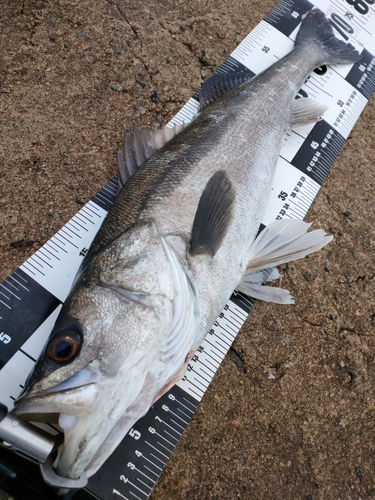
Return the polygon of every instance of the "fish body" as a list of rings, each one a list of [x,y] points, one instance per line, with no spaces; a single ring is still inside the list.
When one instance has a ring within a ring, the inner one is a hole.
[[[240,75],[210,79],[201,90],[202,109],[194,121],[167,141],[137,130],[128,136],[130,145],[121,156],[122,161],[135,172],[123,181],[124,185],[93,243],[59,316],[44,350],[27,385],[26,392],[16,404],[16,413],[30,420],[39,414],[49,415],[59,414],[59,423],[64,432],[64,442],[54,467],[60,477],[77,478],[84,472],[91,476],[112,452],[132,426],[162,394],[183,376],[186,366],[235,288],[266,299],[290,304],[290,297],[277,289],[260,286],[259,271],[302,256],[325,245],[330,239],[321,230],[305,234],[306,226],[300,221],[277,221],[257,236],[268,200],[274,172],[284,136],[292,124],[317,121],[323,109],[309,99],[295,101],[298,90],[312,69],[326,63],[357,61],[360,57],[353,47],[335,39],[331,27],[321,11],[314,9],[307,14],[297,38],[294,50],[251,82]]]

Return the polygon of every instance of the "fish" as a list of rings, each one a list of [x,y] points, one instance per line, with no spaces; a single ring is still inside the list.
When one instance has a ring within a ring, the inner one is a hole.
[[[308,232],[309,224],[299,220],[278,220],[259,231],[270,193],[275,168],[285,134],[289,128],[319,121],[326,108],[311,98],[295,99],[302,84],[313,69],[324,64],[357,62],[361,56],[353,46],[337,39],[324,13],[315,7],[304,16],[292,52],[253,79],[242,73],[212,76],[200,87],[200,113],[190,124],[172,128],[163,127],[156,131],[144,131],[136,127],[125,133],[125,149],[118,153],[118,195],[85,258],[43,350],[14,409],[14,414],[27,420],[57,421],[65,436],[53,465],[57,477],[68,480],[92,476],[111,454],[137,420],[145,414],[155,401],[184,375],[188,363],[235,288],[257,299],[284,304],[294,303],[289,291],[262,284],[279,278],[276,266],[302,257],[325,246],[333,238],[320,229]]]

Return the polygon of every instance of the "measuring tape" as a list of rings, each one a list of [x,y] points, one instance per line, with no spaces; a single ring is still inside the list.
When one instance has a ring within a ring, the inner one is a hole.
[[[264,226],[275,219],[290,218],[303,218],[320,188],[343,144],[375,88],[375,25],[373,0],[318,0],[313,4],[305,0],[282,0],[256,27],[235,50],[217,71],[224,72],[241,70],[251,76],[259,73],[292,50],[302,15],[315,5],[324,11],[329,18],[337,34],[357,47],[363,58],[354,65],[339,65],[320,69],[307,79],[300,92],[304,97],[309,96],[329,106],[323,121],[287,133],[279,159],[268,206],[263,219]],[[51,330],[82,260],[114,200],[116,191],[116,179],[112,179],[92,200],[51,239],[0,285],[0,401],[11,409]],[[147,415],[135,424],[116,451],[90,480],[85,494],[104,500],[109,498],[144,499],[148,497],[170,455],[203,396],[212,378],[251,309],[254,301],[236,292],[227,303],[189,364],[185,377],[152,407]],[[171,121],[170,125],[191,121],[198,113],[198,100],[195,94]]]

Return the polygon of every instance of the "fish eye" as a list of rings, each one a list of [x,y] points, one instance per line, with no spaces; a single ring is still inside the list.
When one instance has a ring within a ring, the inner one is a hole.
[[[62,363],[67,362],[73,360],[76,355],[79,351],[82,343],[81,335],[76,331],[72,330],[61,330],[50,340],[47,346],[46,353],[49,358],[54,361],[58,363]]]

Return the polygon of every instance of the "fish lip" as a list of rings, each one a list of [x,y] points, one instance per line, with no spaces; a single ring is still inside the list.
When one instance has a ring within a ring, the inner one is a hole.
[[[92,408],[98,395],[99,387],[96,381],[79,386],[59,391],[48,389],[47,390],[25,396],[16,402],[13,412],[16,416],[20,417],[26,420],[34,420],[46,414],[64,414],[72,416],[83,416],[88,414]]]

